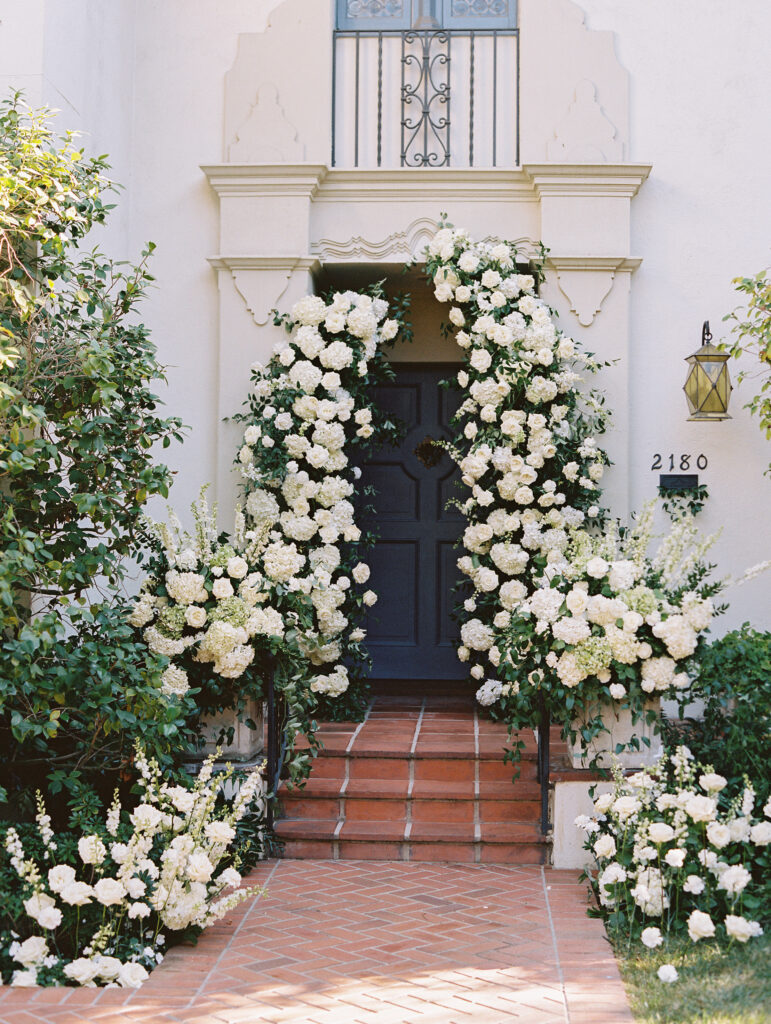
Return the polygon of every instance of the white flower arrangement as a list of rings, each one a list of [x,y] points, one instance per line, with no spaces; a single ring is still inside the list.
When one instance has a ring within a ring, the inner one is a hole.
[[[576,818],[576,826],[586,834],[585,845],[597,863],[589,878],[608,927],[653,949],[672,937],[687,934],[692,942],[713,939],[745,942],[764,933],[757,916],[767,909],[769,849],[771,845],[771,802],[760,812],[754,811],[755,795],[749,782],[731,799],[724,779],[707,766],[699,766],[683,745],[654,764],[628,777],[615,768],[613,791],[594,800],[594,815]]]
[[[150,564],[151,573],[145,580],[128,621],[141,632],[150,650],[169,658],[170,664],[162,676],[162,690],[167,697],[183,698],[193,684],[197,689],[206,688],[206,680],[217,679],[216,690],[222,690],[223,680],[239,680],[251,668],[259,651],[270,651],[284,643],[287,624],[283,615],[271,602],[272,595],[260,570],[272,547],[267,541],[277,518],[272,507],[263,505],[248,531],[243,513],[237,508],[233,536],[219,535],[216,526],[216,508],[209,509],[204,488],[192,511],[195,526],[192,534],[184,530],[177,516],[171,511],[169,524],[150,524],[157,539],[157,550]],[[276,563],[295,565],[288,547],[289,557],[276,555]]]
[[[442,225],[428,247],[426,265],[440,302],[455,303],[448,315],[467,362],[457,379],[467,396],[457,415],[457,440],[446,448],[457,463],[469,496],[458,504],[468,521],[458,566],[475,591],[464,606],[469,618],[462,622],[460,656],[479,685],[478,700],[489,707],[493,703],[515,726],[536,725],[540,696],[545,695],[553,717],[568,732],[586,710],[583,733],[603,731],[596,705],[620,703],[641,716],[651,695],[664,696],[689,684],[684,666],[695,651],[715,612],[709,599],[720,587],[704,584],[706,543],[699,540],[690,517],[677,523],[654,558],[647,557],[654,510],[645,508],[639,526],[627,537],[609,523],[599,503],[599,486],[609,460],[596,441],[609,420],[600,395],[585,387],[584,377],[599,367],[558,329],[546,304],[534,294],[536,277],[519,272],[516,248],[508,243],[474,243],[465,231]],[[517,689],[494,684],[519,682]]]
[[[138,745],[136,755],[141,801],[130,814],[121,808],[117,794],[102,826],[97,832],[80,837],[72,863],[62,862],[42,801],[38,799],[37,836],[27,846],[43,853],[30,853],[15,826],[6,829],[4,841],[5,854],[17,879],[21,912],[14,932],[0,937],[0,977],[3,983],[18,987],[51,984],[140,986],[174,940],[213,924],[244,900],[262,892],[258,887],[242,887],[237,858],[231,852],[238,822],[248,813],[260,816],[264,809],[264,783],[257,768],[246,775],[230,807],[216,809],[218,794],[233,772],[213,773],[214,756],[205,761],[191,789],[164,782],[157,762],[147,760]]]
[[[254,365],[249,410],[241,419],[246,425],[238,463],[244,481],[246,522],[250,530],[268,528],[270,541],[258,559],[264,591],[272,602],[294,616],[293,629],[308,666],[306,685],[309,693],[339,699],[359,673],[350,667],[366,658],[360,646],[365,634],[359,625],[362,608],[373,605],[377,597],[371,589],[361,593],[351,584],[366,584],[370,570],[357,554],[362,534],[355,521],[354,504],[359,469],[351,463],[356,448],[383,440],[394,425],[385,428],[368,392],[387,366],[380,347],[395,338],[399,325],[395,319],[387,319],[388,305],[379,295],[348,292],[306,297],[295,303],[288,317],[276,317],[289,333],[266,366]]]

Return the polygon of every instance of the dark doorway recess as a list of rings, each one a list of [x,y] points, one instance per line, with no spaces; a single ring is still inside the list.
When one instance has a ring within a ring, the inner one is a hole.
[[[448,455],[430,442],[452,438],[451,418],[463,398],[456,390],[439,389],[439,382],[455,374],[458,365],[435,364],[397,364],[395,382],[375,389],[374,401],[406,425],[406,434],[401,446],[381,449],[363,468],[363,484],[371,484],[377,492],[372,502],[376,513],[361,524],[376,529],[380,537],[368,560],[372,570],[370,585],[378,593],[378,602],[366,619],[367,646],[373,658],[373,679],[438,680],[466,679],[468,671],[456,658],[458,628],[450,616],[457,599],[451,591],[460,576],[455,564],[459,553],[455,546],[463,529],[463,516],[454,508],[445,508],[449,497],[462,497],[462,490],[455,486],[459,473]]]

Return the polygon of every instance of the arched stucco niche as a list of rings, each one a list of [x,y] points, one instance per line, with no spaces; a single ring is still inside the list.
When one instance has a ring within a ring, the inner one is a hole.
[[[433,288],[418,264],[405,271],[404,264],[379,263],[357,264],[345,263],[324,265],[317,278],[317,290],[324,291],[331,289],[342,291],[349,289],[358,290],[382,280],[387,298],[392,299],[401,294],[408,293],[410,298],[410,311],[409,318],[413,332],[413,341],[400,340],[386,350],[392,363],[462,363],[462,355],[452,337],[443,337],[441,331],[442,321],[446,318],[447,306],[437,303],[433,295]]]

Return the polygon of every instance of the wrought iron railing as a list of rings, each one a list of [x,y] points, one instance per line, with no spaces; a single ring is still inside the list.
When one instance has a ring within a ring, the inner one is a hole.
[[[483,167],[519,165],[519,29],[433,29],[335,31],[333,45],[332,165],[343,167]]]
[[[544,838],[551,832],[551,826],[549,808],[550,782],[550,733],[551,723],[549,709],[544,698],[540,697],[537,755],[537,780],[540,785],[541,817],[541,831]]]
[[[282,696],[276,693],[274,683],[275,659],[266,659],[266,670],[265,713],[267,729],[266,774],[266,789],[267,793],[266,820],[268,828],[272,830],[274,823],[276,803],[281,774],[287,750],[287,739],[285,725],[285,705]]]

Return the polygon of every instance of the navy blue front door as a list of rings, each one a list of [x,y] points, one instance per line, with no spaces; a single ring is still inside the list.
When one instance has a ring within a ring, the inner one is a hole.
[[[455,600],[451,590],[459,576],[456,564],[459,551],[454,548],[463,529],[463,520],[456,508],[445,509],[447,498],[463,496],[455,484],[459,473],[448,455],[430,444],[430,439],[451,439],[450,420],[462,399],[457,392],[438,388],[439,381],[453,375],[453,368],[405,368],[392,384],[375,389],[375,402],[406,424],[406,435],[399,448],[383,448],[363,468],[362,482],[375,487],[375,516],[364,524],[374,527],[380,537],[368,558],[372,571],[370,585],[378,593],[378,601],[367,617],[367,645],[373,660],[373,679],[461,679],[468,675],[456,655],[458,629],[450,617]]]

